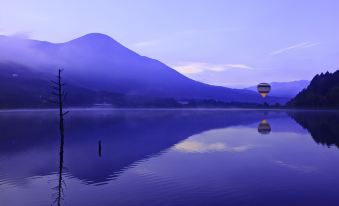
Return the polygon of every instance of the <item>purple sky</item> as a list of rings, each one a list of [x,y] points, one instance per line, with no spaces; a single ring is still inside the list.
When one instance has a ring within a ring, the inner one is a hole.
[[[339,1],[335,0],[227,0],[170,0],[166,1],[152,0],[115,0],[105,1],[81,0],[77,1],[61,0],[1,0],[0,7],[0,34],[13,35],[54,42],[64,42],[88,33],[97,32],[109,35],[127,47],[143,55],[160,60],[191,78],[211,84],[235,87],[243,87],[256,84],[259,82],[288,81],[304,79],[311,79],[316,73],[339,69]]]

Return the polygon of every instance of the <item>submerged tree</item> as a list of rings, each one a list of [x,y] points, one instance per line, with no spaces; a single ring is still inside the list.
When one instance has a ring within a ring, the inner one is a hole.
[[[59,122],[60,140],[59,157],[58,186],[56,187],[57,191],[56,198],[54,202],[55,203],[59,206],[61,205],[61,200],[63,200],[62,195],[63,197],[63,185],[65,184],[62,178],[63,171],[64,167],[63,164],[64,158],[63,153],[64,155],[64,117],[68,112],[69,111],[63,112],[64,101],[67,95],[63,88],[65,84],[63,83],[61,78],[61,74],[63,70],[59,69],[57,77],[57,81],[51,81],[53,85],[52,86],[54,91],[52,93],[55,97],[56,99],[51,101],[54,103],[58,105],[59,111]]]

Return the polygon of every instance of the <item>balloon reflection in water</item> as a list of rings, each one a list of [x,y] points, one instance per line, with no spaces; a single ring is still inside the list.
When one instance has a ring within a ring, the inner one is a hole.
[[[258,126],[258,132],[261,134],[265,135],[270,133],[271,131],[271,127],[269,123],[265,120],[262,120]]]

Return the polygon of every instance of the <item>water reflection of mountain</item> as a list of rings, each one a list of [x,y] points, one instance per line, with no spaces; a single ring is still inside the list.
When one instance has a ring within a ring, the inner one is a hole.
[[[339,129],[338,125],[339,119],[339,112],[333,111],[322,111],[314,112],[301,111],[297,112],[293,112],[289,113],[289,114],[293,119],[310,133],[315,142],[319,144],[328,145],[326,146],[336,145],[339,149]]]
[[[65,123],[66,131],[64,160],[67,173],[88,183],[97,183],[106,181],[112,178],[124,169],[141,160],[160,153],[186,138],[204,131],[231,126],[255,123],[267,116],[264,112],[256,111],[174,111],[116,111],[72,111]],[[55,112],[38,112],[21,114],[5,113],[0,114],[0,126],[1,132],[0,157],[7,157],[1,161],[0,170],[11,177],[27,177],[50,174],[57,171],[58,161],[57,153],[59,148],[58,123]],[[98,156],[98,140],[102,141],[102,157]],[[278,112],[270,114],[270,117],[286,115]]]

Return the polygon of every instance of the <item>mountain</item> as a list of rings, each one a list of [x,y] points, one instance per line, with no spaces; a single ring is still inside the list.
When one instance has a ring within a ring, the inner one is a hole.
[[[270,95],[278,97],[292,98],[294,97],[301,91],[309,85],[310,81],[306,80],[297,80],[299,81],[283,82],[274,82],[270,83],[271,87],[271,90]],[[250,86],[252,87],[244,88],[252,91],[257,91],[257,86]]]
[[[42,73],[37,72],[21,65],[13,64],[6,64],[0,63],[0,77],[1,81],[0,94],[0,108],[29,108],[36,107],[40,108],[49,107],[55,107],[56,105],[52,102],[56,98],[51,94],[52,90],[51,82],[47,80],[48,76]],[[182,106],[174,99],[158,98],[154,98],[142,96],[125,95],[120,93],[115,93],[103,91],[96,91],[73,85],[67,83],[65,87],[68,95],[67,96],[66,106],[88,107],[93,106],[106,106],[110,105],[116,107],[177,107]]]
[[[173,98],[177,100],[186,99],[210,99],[227,102],[248,102],[257,103],[262,101],[259,95],[255,92],[247,90],[235,89],[209,85],[189,79],[166,65],[156,60],[142,56],[126,48],[107,35],[92,33],[64,43],[55,43],[4,36],[0,36],[0,63],[2,63],[1,71],[12,68],[13,63],[23,69],[35,73],[34,78],[38,81],[48,81],[54,78],[58,68],[65,68],[64,81],[73,86],[79,88],[99,92],[117,93],[130,96],[144,96],[158,98]],[[270,103],[285,103],[288,99],[271,97],[266,100]],[[36,91],[32,89],[27,93],[33,93]],[[7,93],[12,93],[10,89]],[[14,93],[9,95],[19,95]]]
[[[309,86],[298,94],[298,95],[289,102],[288,105],[294,107],[320,107],[318,108],[325,107],[339,107],[339,70],[331,74],[328,72],[317,75],[313,78]]]

